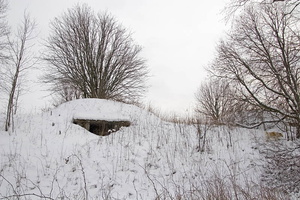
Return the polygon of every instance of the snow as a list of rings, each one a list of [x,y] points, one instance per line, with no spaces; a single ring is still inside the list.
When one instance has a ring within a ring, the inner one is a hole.
[[[179,195],[187,195],[197,188],[202,188],[217,175],[225,181],[234,180],[241,188],[248,183],[258,184],[261,175],[260,156],[255,141],[263,139],[263,131],[237,128],[231,129],[224,127],[212,127],[207,134],[207,147],[204,152],[197,152],[197,134],[195,126],[178,123],[165,122],[155,115],[135,106],[112,101],[95,99],[83,99],[65,103],[50,111],[40,114],[15,117],[15,129],[11,133],[0,131],[0,198],[18,194],[28,199],[39,199],[43,197],[50,197],[54,199],[63,199],[63,197],[73,199],[127,199],[154,199],[158,197],[170,199]],[[132,122],[130,127],[123,127],[118,131],[108,136],[101,137],[91,133],[79,126],[72,123],[75,118],[79,119],[100,120],[124,120]]]
[[[89,99],[83,100],[77,100],[63,104],[54,110],[53,109],[53,113],[57,115],[61,115],[67,117],[64,119],[70,120],[70,118],[75,119],[100,120],[104,120],[109,121],[119,120],[128,121],[133,117],[134,121],[141,110],[136,107],[132,105],[128,105],[118,102],[105,100]]]

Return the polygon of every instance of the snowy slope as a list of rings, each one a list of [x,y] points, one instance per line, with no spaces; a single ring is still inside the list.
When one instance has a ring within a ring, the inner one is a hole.
[[[262,131],[251,131],[243,129],[229,129],[225,127],[219,127],[211,128],[207,135],[207,149],[202,153],[197,151],[197,134],[195,126],[176,123],[165,122],[154,115],[142,109],[135,106],[111,101],[95,99],[82,99],[63,104],[51,111],[38,115],[32,115],[22,116],[16,119],[15,131],[9,135],[7,132],[0,132],[0,198],[16,195],[20,195],[25,199],[38,199],[45,197],[53,199],[154,199],[158,197],[165,199],[174,199],[180,196],[191,197],[195,190],[205,187],[208,182],[215,180],[217,174],[224,181],[234,181],[242,187],[246,184],[245,177],[254,184],[258,183],[261,169],[257,163],[260,156],[256,147],[255,139],[260,140]],[[114,120],[128,120],[132,123],[130,127],[124,127],[109,136],[100,137],[89,132],[83,128],[72,123],[73,118],[80,118]]]

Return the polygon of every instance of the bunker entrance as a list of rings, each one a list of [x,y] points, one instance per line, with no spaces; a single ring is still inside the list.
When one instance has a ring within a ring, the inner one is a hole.
[[[121,127],[129,127],[131,123],[128,121],[115,121],[97,120],[89,120],[79,119],[75,119],[74,118],[73,123],[78,125],[84,128],[90,132],[100,136],[105,136],[109,135],[114,132],[118,131]]]

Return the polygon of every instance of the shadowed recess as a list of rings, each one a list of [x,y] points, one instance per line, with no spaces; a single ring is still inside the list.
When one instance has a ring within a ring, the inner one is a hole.
[[[97,120],[91,120],[79,119],[75,119],[74,118],[73,123],[78,125],[84,128],[90,132],[100,136],[105,136],[109,135],[114,132],[118,131],[121,127],[129,127],[131,123],[128,121],[115,121]]]

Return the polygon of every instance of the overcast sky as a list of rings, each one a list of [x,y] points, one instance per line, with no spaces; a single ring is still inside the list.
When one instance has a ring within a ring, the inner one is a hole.
[[[221,12],[228,0],[200,1],[202,0],[93,0],[49,0],[9,0],[9,10],[8,15],[10,26],[15,27],[21,21],[25,9],[35,20],[39,34],[37,39],[40,42],[48,36],[49,28],[49,22],[60,15],[69,8],[71,8],[78,3],[87,3],[96,12],[107,12],[111,14],[130,31],[135,42],[143,47],[142,56],[147,60],[147,64],[150,70],[150,77],[148,83],[150,87],[144,101],[150,103],[164,111],[169,111],[182,113],[194,106],[194,94],[202,81],[206,78],[204,68],[212,61],[215,51],[216,44],[224,33],[225,27],[224,16]],[[45,106],[47,102],[45,98],[41,98],[46,94],[40,91],[41,87],[31,87],[30,93],[24,96],[23,105],[29,107]]]

